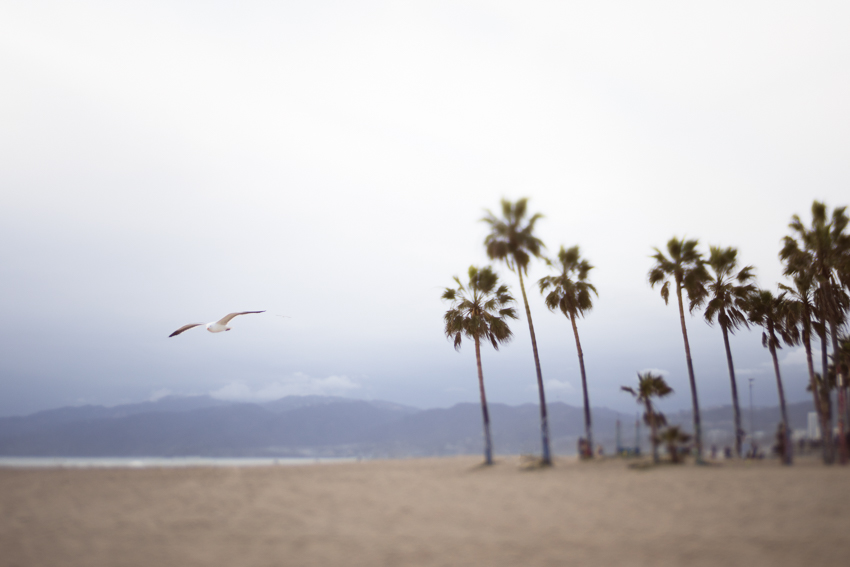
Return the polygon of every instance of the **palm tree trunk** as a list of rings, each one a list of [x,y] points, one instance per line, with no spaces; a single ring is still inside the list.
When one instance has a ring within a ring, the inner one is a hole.
[[[488,466],[493,464],[492,455],[492,443],[490,429],[489,415],[485,392],[480,349],[480,340],[476,335],[475,340],[475,350],[479,383],[484,430],[484,450],[485,462]]]
[[[837,337],[837,327],[834,321],[834,312],[830,317],[831,340],[833,349],[833,355],[837,381],[838,391],[839,449],[839,463],[845,466],[848,462],[847,429],[847,419],[845,389],[846,383],[846,378],[841,370]]]
[[[833,440],[833,421],[831,399],[831,392],[828,386],[828,358],[827,331],[824,323],[818,332],[820,340],[822,372],[822,381],[825,386],[818,392],[822,397],[821,406],[824,410],[826,418],[827,427],[822,434],[829,444],[830,450],[830,464],[834,463],[835,459],[835,446]]]
[[[847,417],[845,388],[839,385],[838,394],[839,430],[839,463],[845,466],[848,462],[847,430],[846,427]]]
[[[811,332],[810,327],[804,327],[802,339],[806,354],[806,358],[814,404],[819,420],[822,434],[821,435],[823,458],[824,464],[832,464],[832,449],[831,436],[828,430],[829,424],[827,416],[829,411],[824,408],[822,396],[815,377],[812,349],[811,346]],[[804,317],[809,317],[808,312]]]
[[[532,319],[522,276],[522,268],[517,265],[517,272],[519,276],[520,284],[530,332],[536,371],[539,392],[541,421],[542,447],[543,454],[541,462],[545,465],[551,465],[551,459],[549,429],[544,387],[539,359],[537,346]]]
[[[649,421],[651,433],[651,440],[653,456],[653,462],[657,464],[660,460],[658,453],[658,446],[657,429],[655,415],[650,401],[647,399],[645,403],[646,411]]]
[[[847,385],[847,375],[844,378],[844,445],[846,446],[850,443],[850,439],[848,439],[849,433],[847,433],[847,425],[850,424],[850,404],[847,403],[847,399],[850,398],[850,386]],[[841,403],[841,400],[838,401]],[[850,447],[847,448],[850,450]]]
[[[829,320],[830,330],[838,389],[839,451],[839,461],[841,465],[846,465],[848,461],[848,452],[846,432],[846,402],[844,392],[845,383],[846,378],[840,370],[841,366],[838,359],[839,354],[837,335],[838,331],[836,321],[835,322],[837,312],[836,305],[829,280],[825,282],[822,280],[820,286],[826,292],[827,304],[827,317]],[[828,376],[825,372],[824,377]]]
[[[697,392],[686,326],[684,312],[681,287],[681,283],[677,279],[676,284],[676,289],[680,316],[680,320],[683,337],[692,398],[696,460],[697,464],[704,464],[703,457],[703,450],[701,430],[701,422]]]
[[[585,369],[583,358],[583,354],[574,314],[570,314],[570,318],[575,338],[580,368],[583,392],[584,414],[585,420],[586,438],[590,447],[593,447],[591,415]]]
[[[738,458],[742,457],[742,437],[743,431],[741,423],[741,419],[737,388],[732,355],[728,337],[728,331],[725,325],[721,325],[726,353],[731,386],[735,427],[736,432],[735,437],[735,451]]]
[[[821,348],[822,377],[825,382],[827,380],[828,372],[828,349],[826,333],[825,328],[822,328],[819,333]]]
[[[785,450],[782,456],[783,464],[791,465],[793,461],[790,431],[786,407],[784,392],[775,345],[777,341],[771,325],[770,332],[770,337],[769,350],[772,357],[777,383],[782,419],[785,435]]]

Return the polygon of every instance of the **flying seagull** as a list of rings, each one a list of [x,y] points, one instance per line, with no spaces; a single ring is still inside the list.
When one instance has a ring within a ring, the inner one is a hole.
[[[231,330],[231,328],[226,325],[236,316],[248,314],[262,313],[266,311],[248,311],[244,312],[237,312],[231,313],[222,318],[217,321],[208,323],[205,326],[208,331],[212,333],[217,333]],[[169,337],[173,337],[182,333],[187,330],[197,326],[204,325],[204,323],[194,323],[185,325],[173,332]]]

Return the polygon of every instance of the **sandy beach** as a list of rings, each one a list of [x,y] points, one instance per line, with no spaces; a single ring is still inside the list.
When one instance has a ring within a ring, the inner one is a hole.
[[[478,467],[478,456],[300,466],[112,469],[0,469],[0,564],[4,566],[99,566],[446,565],[749,565],[847,565],[850,555],[850,468],[824,467],[812,458],[785,469],[773,461],[696,466],[665,466],[637,471],[618,459],[584,463],[561,458],[552,469],[524,470],[518,457],[500,457],[493,468]]]

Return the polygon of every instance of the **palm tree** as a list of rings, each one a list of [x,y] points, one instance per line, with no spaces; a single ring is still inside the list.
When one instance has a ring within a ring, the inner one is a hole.
[[[647,371],[642,374],[638,373],[639,384],[637,390],[627,386],[621,386],[622,390],[630,393],[635,397],[637,402],[645,406],[644,420],[650,427],[654,462],[659,463],[658,449],[659,439],[657,433],[657,428],[667,424],[664,415],[654,409],[652,402],[652,398],[662,398],[674,392],[660,375]]]
[[[651,287],[663,282],[660,293],[666,304],[668,304],[671,278],[674,283],[679,310],[681,327],[684,343],[688,373],[692,398],[696,462],[702,464],[702,446],[701,423],[697,391],[686,326],[682,293],[687,293],[690,302],[689,309],[691,313],[704,302],[707,295],[706,283],[710,278],[701,255],[696,249],[698,240],[681,240],[674,237],[667,244],[668,257],[657,248],[653,249],[657,252],[651,257],[657,261],[647,275]]]
[[[839,329],[844,322],[846,311],[838,294],[842,284],[840,274],[850,251],[850,236],[844,231],[850,221],[845,213],[846,207],[841,207],[834,209],[830,218],[827,206],[815,200],[812,205],[812,228],[806,228],[799,217],[794,215],[789,226],[797,238],[786,235],[780,257],[786,264],[785,275],[790,275],[808,267],[812,269],[823,297],[825,316],[824,321],[829,323],[831,344],[834,354],[838,351],[838,339]],[[848,449],[846,439],[846,409],[845,388],[848,384],[847,376],[838,374],[839,436],[840,460],[842,464],[848,463]]]
[[[511,305],[514,301],[506,285],[499,285],[497,276],[488,265],[480,270],[472,265],[468,270],[469,282],[465,287],[457,277],[454,278],[458,288],[446,288],[442,296],[443,300],[451,302],[450,308],[444,315],[446,337],[453,340],[454,348],[460,350],[463,335],[474,341],[484,428],[484,452],[486,465],[492,464],[492,443],[490,431],[489,415],[484,385],[480,348],[481,339],[489,341],[497,351],[499,344],[509,342],[513,335],[505,319],[517,319],[515,310]]]
[[[834,460],[832,437],[832,425],[829,395],[829,389],[824,390],[814,370],[813,353],[811,343],[812,331],[820,330],[821,337],[825,340],[824,327],[817,321],[819,310],[819,305],[816,299],[817,291],[812,270],[802,268],[793,274],[792,278],[794,286],[792,287],[779,283],[779,288],[785,293],[789,311],[789,323],[793,324],[798,328],[800,340],[805,350],[810,383],[815,408],[817,412],[822,433],[823,457],[825,464],[831,464]],[[826,347],[826,342],[822,339],[822,346]]]
[[[725,248],[711,246],[708,264],[712,271],[711,279],[707,286],[709,297],[704,316],[709,325],[713,325],[715,316],[720,326],[723,336],[731,387],[735,427],[735,450],[738,458],[742,457],[742,442],[743,432],[733,360],[728,336],[742,325],[747,326],[746,315],[742,310],[747,298],[757,288],[750,282],[754,279],[753,266],[747,266],[736,272],[737,264],[737,250],[731,247]]]
[[[659,435],[659,441],[664,443],[673,463],[681,463],[680,456],[685,444],[691,439],[691,435],[686,433],[681,430],[680,426],[668,426]]]
[[[551,290],[545,298],[546,305],[552,311],[558,309],[570,320],[575,339],[582,381],[586,437],[589,447],[593,448],[592,426],[587,383],[582,349],[576,322],[576,317],[581,317],[593,308],[592,295],[598,295],[595,287],[587,281],[587,277],[593,266],[586,260],[580,258],[579,246],[575,246],[567,250],[562,246],[558,253],[559,274],[555,276],[547,276],[540,279],[538,283],[541,293]]]
[[[482,221],[490,225],[490,233],[485,239],[486,251],[490,259],[503,261],[511,271],[517,272],[518,276],[530,333],[539,393],[541,420],[542,450],[542,464],[551,466],[550,438],[545,394],[534,328],[523,280],[523,274],[527,275],[528,264],[532,257],[540,257],[545,244],[533,234],[535,225],[542,215],[534,213],[526,223],[527,198],[521,198],[515,204],[505,199],[501,200],[502,218],[497,217],[488,210]]]
[[[783,293],[776,298],[769,290],[759,290],[750,297],[748,304],[748,316],[750,323],[763,327],[762,344],[768,348],[772,358],[776,377],[783,425],[786,437],[783,464],[791,465],[793,460],[790,440],[790,431],[783,387],[778,359],[776,351],[781,347],[780,338],[787,344],[791,345],[798,341],[796,326],[788,324],[788,320],[791,315],[788,302]]]

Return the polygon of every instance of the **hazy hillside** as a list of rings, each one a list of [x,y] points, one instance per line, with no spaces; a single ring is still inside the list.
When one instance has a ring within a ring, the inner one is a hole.
[[[420,410],[387,402],[318,396],[292,396],[263,404],[233,403],[200,396],[183,398],[171,397],[152,402],[112,407],[86,406],[51,410],[24,417],[0,418],[0,455],[11,456],[335,456],[390,457],[445,455],[479,453],[482,447],[481,414],[479,404],[459,404],[447,409]],[[497,454],[538,453],[540,448],[539,411],[534,404],[515,406],[491,404],[492,433]],[[557,402],[549,405],[552,444],[555,454],[575,454],[577,438],[584,434],[583,409]],[[593,409],[595,440],[611,453],[616,445],[617,419],[621,421],[621,445],[635,445],[635,415],[626,415],[602,408]],[[732,434],[732,415],[730,407],[704,410],[703,419],[707,443],[728,444]],[[778,421],[778,408],[762,408],[754,412],[756,428],[771,435]],[[789,407],[793,427],[804,428],[810,404],[795,404]],[[690,427],[691,420],[688,411],[668,416],[668,421]],[[749,412],[745,413],[744,427],[749,429]],[[642,428],[644,448],[646,428]]]

